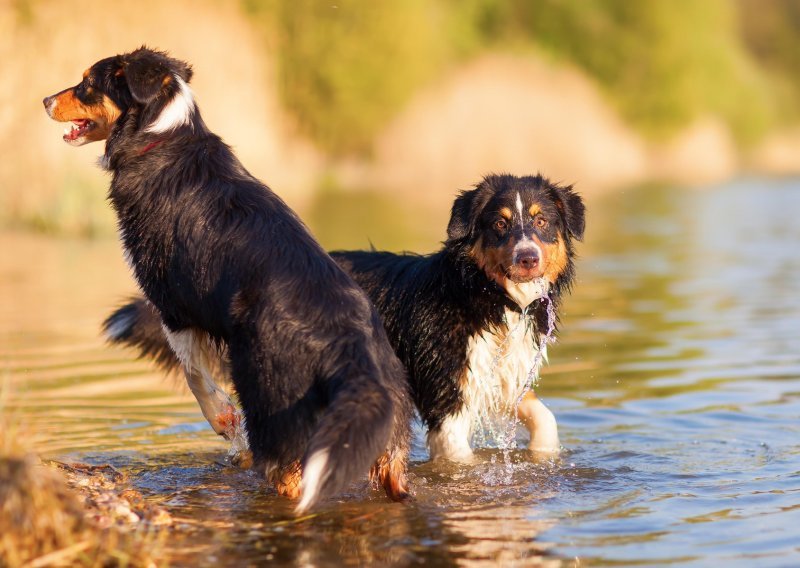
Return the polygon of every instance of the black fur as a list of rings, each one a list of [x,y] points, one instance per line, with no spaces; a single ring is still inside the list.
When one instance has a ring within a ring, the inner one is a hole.
[[[431,430],[437,430],[446,416],[458,413],[463,403],[461,384],[467,362],[467,345],[470,337],[482,330],[500,325],[505,309],[521,310],[475,260],[475,248],[480,243],[503,247],[511,237],[500,238],[491,228],[499,206],[512,205],[517,192],[543,206],[551,222],[540,238],[548,243],[560,235],[566,246],[567,263],[553,283],[549,299],[558,310],[563,294],[570,288],[574,274],[574,239],[583,239],[585,212],[581,197],[570,188],[557,185],[540,176],[517,177],[508,175],[491,175],[474,189],[464,192],[455,200],[448,228],[448,238],[441,250],[430,255],[399,254],[373,251],[338,251],[330,254],[367,293],[379,312],[396,353],[406,367],[413,397],[422,418]],[[536,300],[528,310],[531,325],[540,333],[548,330],[547,300]],[[157,327],[150,325],[151,316],[144,310],[137,310],[137,319],[130,324],[140,335],[152,338],[162,335]],[[105,326],[107,330],[120,320],[119,309],[106,320]],[[111,335],[113,343],[133,344],[125,338]],[[162,366],[168,370],[175,364],[161,360]]]
[[[109,199],[117,214],[122,241],[137,280],[150,304],[136,302],[116,313],[119,318],[151,305],[158,311],[158,319],[172,332],[198,328],[228,347],[233,381],[246,418],[249,445],[257,464],[284,466],[327,448],[330,464],[323,476],[320,495],[331,495],[357,476],[364,474],[383,451],[407,452],[410,411],[403,368],[392,352],[379,318],[363,291],[323,251],[296,215],[269,188],[249,174],[222,140],[208,130],[196,106],[192,106],[188,121],[160,134],[146,130],[179,93],[179,80],[188,81],[192,75],[188,65],[145,47],[129,54],[103,60],[90,69],[90,80],[120,107],[121,113],[106,142],[105,161],[112,175]],[[163,361],[169,351],[134,328],[118,337]]]
[[[505,309],[521,311],[506,295],[504,291],[479,268],[471,254],[473,247],[486,228],[481,219],[490,200],[502,192],[529,191],[545,193],[563,212],[560,217],[568,235],[566,239],[570,261],[566,269],[556,281],[549,299],[558,307],[562,293],[569,287],[573,277],[573,252],[570,235],[582,239],[584,228],[584,208],[580,197],[569,188],[556,186],[541,176],[523,177],[506,175],[487,177],[476,189],[463,192],[454,202],[445,245],[439,252],[424,256],[383,252],[332,252],[331,256],[346,270],[367,293],[380,313],[396,353],[407,369],[413,397],[422,418],[431,430],[435,430],[446,416],[457,413],[462,405],[461,381],[466,364],[467,343],[473,334],[501,323]],[[537,300],[528,311],[536,331],[546,332],[548,323],[546,300]]]
[[[114,312],[113,318],[108,318],[104,323],[104,331],[108,337],[113,337],[114,341],[136,347],[140,357],[152,360],[158,365],[170,371],[178,371],[180,364],[161,330],[161,318],[153,306],[142,297],[134,297]]]

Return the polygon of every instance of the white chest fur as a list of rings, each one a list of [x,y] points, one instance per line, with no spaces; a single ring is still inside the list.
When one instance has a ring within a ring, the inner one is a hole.
[[[538,378],[541,365],[546,358],[546,341],[540,353],[534,339],[534,333],[528,321],[522,321],[519,313],[507,310],[502,324],[495,328],[483,330],[470,338],[467,348],[468,367],[461,385],[464,405],[459,413],[446,417],[439,428],[428,433],[428,443],[431,459],[444,458],[459,461],[470,461],[473,455],[470,443],[473,433],[485,434],[489,430],[495,430],[494,434],[506,435],[509,419],[515,415],[517,404],[521,396]]]
[[[534,301],[547,295],[550,285],[545,278],[540,278],[526,283],[516,283],[509,279],[505,279],[505,289],[508,296],[518,304],[523,310]]]
[[[467,349],[468,367],[463,386],[465,411],[472,417],[472,423],[490,418],[512,416],[519,398],[537,377],[542,360],[546,355],[546,346],[541,358],[537,356],[539,352],[530,322],[522,320],[521,314],[506,309],[505,323],[495,328],[484,330],[470,338]]]

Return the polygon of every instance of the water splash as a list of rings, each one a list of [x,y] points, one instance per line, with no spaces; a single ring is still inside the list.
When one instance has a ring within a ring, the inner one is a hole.
[[[510,432],[511,440],[515,439],[516,429],[519,422],[516,411],[520,403],[526,394],[534,389],[538,385],[539,375],[539,370],[543,362],[547,362],[547,349],[548,345],[555,342],[555,338],[553,335],[555,331],[556,316],[554,303],[548,294],[542,297],[542,301],[547,301],[547,307],[548,327],[546,332],[540,335],[537,352],[531,367],[527,375],[525,386],[517,398],[514,405],[515,410],[511,424],[512,433]]]
[[[238,420],[228,453],[228,457],[235,458],[244,455],[249,451],[249,446],[247,437],[247,433],[244,414],[241,410],[237,410],[237,414]]]
[[[539,300],[547,303],[547,331],[537,334],[531,333],[533,324],[532,317],[528,312],[528,308],[523,309],[518,322],[512,326],[506,321],[509,331],[496,348],[490,367],[489,375],[478,379],[493,387],[485,394],[489,402],[478,406],[478,412],[473,440],[476,445],[487,446],[494,445],[502,451],[504,465],[504,482],[510,483],[513,471],[510,455],[511,450],[516,449],[516,433],[520,422],[516,410],[525,395],[534,389],[538,381],[540,367],[547,358],[547,346],[555,341],[554,335],[556,319],[555,306],[548,293]],[[526,334],[530,334],[535,354],[521,387],[512,404],[507,403],[508,397],[503,397],[502,382],[495,376],[502,361],[507,355],[508,347],[516,340],[525,340]]]

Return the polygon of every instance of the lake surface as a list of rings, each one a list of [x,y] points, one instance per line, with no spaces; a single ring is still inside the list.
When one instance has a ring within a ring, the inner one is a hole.
[[[7,411],[26,426],[31,447],[48,457],[114,464],[129,474],[134,487],[167,509],[177,521],[167,544],[175,566],[265,564],[306,566],[373,565],[554,566],[558,565],[800,566],[800,182],[751,179],[694,192],[670,188],[617,192],[589,201],[587,236],[579,249],[578,282],[564,309],[562,330],[536,391],[556,414],[565,451],[557,460],[535,461],[523,451],[481,450],[479,463],[470,467],[428,463],[420,427],[410,472],[417,500],[406,506],[386,502],[381,494],[359,484],[309,518],[292,519],[291,504],[269,492],[253,474],[224,465],[226,447],[208,427],[180,381],[166,380],[127,351],[105,347],[98,326],[109,309],[135,290],[117,244],[0,232],[0,381]],[[386,199],[329,195],[308,217],[325,245],[430,250],[443,238],[447,212],[414,212],[407,203],[390,210],[392,222],[374,222]],[[354,222],[326,225],[333,203]]]

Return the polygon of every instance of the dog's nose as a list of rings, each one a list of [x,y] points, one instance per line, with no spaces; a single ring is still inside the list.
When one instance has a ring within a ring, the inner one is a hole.
[[[50,108],[52,105],[54,97],[50,96],[44,98],[42,102],[43,102],[44,108],[49,112]]]
[[[525,249],[518,251],[515,257],[515,263],[521,268],[525,270],[531,270],[536,268],[539,263],[539,256],[537,250],[533,248],[525,248]]]
[[[538,255],[537,257],[535,253],[527,253],[520,256],[518,260],[518,264],[523,268],[527,270],[533,269],[538,265],[539,261]]]

